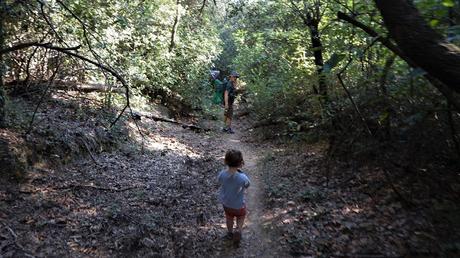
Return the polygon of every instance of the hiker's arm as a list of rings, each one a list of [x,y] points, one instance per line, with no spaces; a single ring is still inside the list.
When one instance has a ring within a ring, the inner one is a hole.
[[[228,95],[228,91],[226,90],[225,89],[224,95],[224,99],[225,109],[228,109],[229,107],[228,99],[229,99]]]

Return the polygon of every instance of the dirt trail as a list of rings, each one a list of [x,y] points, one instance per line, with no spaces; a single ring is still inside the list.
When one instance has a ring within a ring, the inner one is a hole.
[[[260,161],[265,155],[268,146],[246,141],[250,139],[248,128],[250,122],[248,118],[235,120],[235,134],[231,135],[220,132],[219,127],[220,121],[207,121],[214,127],[210,133],[196,132],[172,124],[143,120],[142,127],[145,131],[144,153],[139,151],[141,142],[136,142],[136,127],[130,128],[134,138],[114,152],[94,153],[94,159],[87,157],[57,168],[35,168],[24,183],[18,184],[13,183],[0,185],[0,257],[49,256],[80,257],[286,257],[286,252],[282,252],[274,237],[263,227],[271,222],[263,220],[265,215]],[[216,196],[216,176],[222,165],[223,155],[228,148],[240,149],[243,153],[246,163],[243,169],[249,176],[252,182],[247,198],[249,211],[243,234],[243,239],[239,248],[234,248],[231,242],[222,239],[226,231],[224,214]]]
[[[272,242],[272,238],[268,232],[264,229],[264,225],[270,222],[265,220],[265,215],[263,197],[263,191],[261,177],[262,172],[259,165],[260,160],[263,156],[264,150],[262,147],[249,143],[244,140],[247,131],[244,121],[236,121],[234,126],[236,133],[229,135],[224,135],[222,138],[223,144],[229,148],[241,150],[245,161],[245,164],[242,170],[250,177],[251,184],[246,197],[248,210],[248,214],[243,232],[243,239],[241,245],[238,249],[231,250],[223,256],[234,257],[280,257],[279,252],[274,246]]]

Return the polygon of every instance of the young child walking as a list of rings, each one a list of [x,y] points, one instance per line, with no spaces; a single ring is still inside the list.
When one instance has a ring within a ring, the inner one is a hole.
[[[241,235],[246,213],[246,206],[244,198],[245,190],[250,186],[250,180],[240,169],[244,164],[242,153],[237,150],[227,150],[225,157],[225,163],[228,167],[221,171],[218,176],[218,181],[220,186],[219,195],[219,200],[223,205],[226,218],[226,223],[228,232],[226,237],[233,240],[234,245],[238,245],[241,239]],[[233,227],[235,217],[237,226],[235,232]]]

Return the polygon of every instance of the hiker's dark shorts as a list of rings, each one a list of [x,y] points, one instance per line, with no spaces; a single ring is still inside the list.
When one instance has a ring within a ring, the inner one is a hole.
[[[226,117],[231,119],[233,116],[233,105],[230,105],[228,109],[225,110],[224,115]]]
[[[235,209],[223,206],[224,208],[225,214],[227,219],[233,219],[235,217],[240,218],[245,216],[246,214],[246,206],[243,206],[243,207],[239,209]]]

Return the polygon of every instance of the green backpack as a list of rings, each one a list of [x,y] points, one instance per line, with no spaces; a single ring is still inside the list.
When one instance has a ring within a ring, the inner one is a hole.
[[[216,104],[222,104],[223,102],[223,98],[225,85],[225,81],[223,82],[217,79],[215,79],[212,83],[213,87],[215,91],[213,97],[213,103]]]

